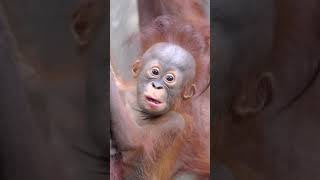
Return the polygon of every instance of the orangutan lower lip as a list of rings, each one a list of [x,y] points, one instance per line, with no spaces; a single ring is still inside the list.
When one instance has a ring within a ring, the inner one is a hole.
[[[152,97],[148,96],[146,96],[146,100],[155,104],[161,104],[162,102]]]

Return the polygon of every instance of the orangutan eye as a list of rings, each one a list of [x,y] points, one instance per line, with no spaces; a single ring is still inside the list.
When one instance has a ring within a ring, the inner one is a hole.
[[[154,68],[153,67],[151,71],[152,75],[156,75],[155,76],[159,75],[159,68],[155,67]]]
[[[165,80],[170,83],[171,83],[175,80],[175,76],[172,74],[168,74],[165,76]]]
[[[174,79],[175,78],[171,75],[168,75],[166,79],[168,80],[166,81],[173,81]]]

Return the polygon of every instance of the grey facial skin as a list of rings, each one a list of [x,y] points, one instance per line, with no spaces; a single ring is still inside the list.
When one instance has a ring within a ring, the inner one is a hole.
[[[173,106],[176,99],[180,95],[187,84],[194,78],[195,74],[195,61],[192,55],[187,51],[181,47],[177,45],[170,43],[157,43],[148,49],[142,57],[142,64],[141,71],[137,79],[138,82],[137,91],[138,104],[142,111],[155,116],[163,114],[167,112]],[[148,101],[146,101],[146,95],[149,95],[153,98],[160,101],[161,105],[157,108],[148,107]],[[172,82],[168,82],[166,78],[172,75],[174,79]],[[152,69],[155,69],[159,71],[157,75],[152,74]]]
[[[192,55],[187,51],[181,47],[175,44],[162,42],[163,43],[158,43],[149,48],[145,53],[142,58],[145,62],[146,61],[154,59],[161,60],[162,64],[166,64],[169,69],[170,67],[171,66],[175,66],[182,71],[184,71],[188,70],[188,72],[190,73],[186,74],[191,76],[190,78],[195,75],[195,61]]]

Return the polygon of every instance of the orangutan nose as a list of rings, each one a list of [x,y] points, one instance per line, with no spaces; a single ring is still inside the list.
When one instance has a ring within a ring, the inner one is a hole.
[[[163,89],[163,87],[160,83],[154,82],[152,82],[152,87],[154,87],[156,89]]]

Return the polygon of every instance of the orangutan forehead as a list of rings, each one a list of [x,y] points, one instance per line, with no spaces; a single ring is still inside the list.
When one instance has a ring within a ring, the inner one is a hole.
[[[144,61],[155,60],[157,60],[163,64],[170,65],[175,65],[173,66],[180,68],[178,69],[184,70],[188,69],[190,70],[195,68],[195,60],[193,56],[186,50],[180,46],[172,43],[161,42],[153,45],[144,53],[142,57]]]

